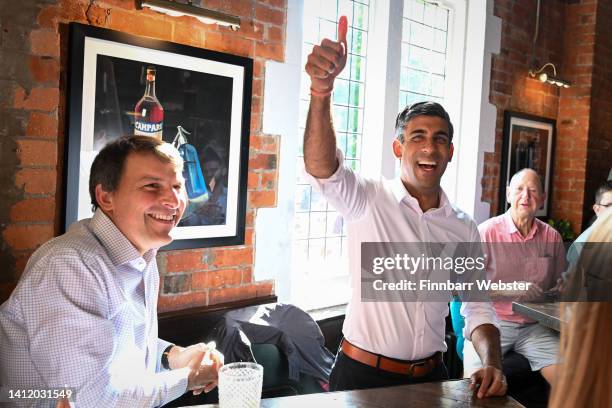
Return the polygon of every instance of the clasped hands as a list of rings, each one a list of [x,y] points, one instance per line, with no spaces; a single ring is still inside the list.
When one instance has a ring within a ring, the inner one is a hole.
[[[174,346],[168,355],[168,359],[171,369],[176,369],[185,367],[189,368],[188,383],[187,389],[193,391],[194,396],[203,392],[207,393],[216,387],[218,382],[218,371],[223,366],[224,358],[222,354],[215,348],[214,342],[206,344],[202,343],[195,344],[185,348]]]

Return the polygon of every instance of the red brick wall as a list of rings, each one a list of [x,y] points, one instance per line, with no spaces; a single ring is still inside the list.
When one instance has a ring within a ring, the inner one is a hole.
[[[553,203],[557,203],[553,215],[558,218],[566,218],[570,220],[576,234],[582,230],[583,204],[588,198],[584,194],[587,165],[587,147],[591,123],[590,117],[592,112],[591,97],[593,91],[592,76],[594,51],[595,15],[596,4],[592,1],[581,1],[582,2],[567,5],[564,26],[564,42],[566,49],[563,63],[564,75],[573,83],[571,88],[563,90],[558,117],[558,129],[555,187]]]
[[[531,66],[531,52],[537,1],[509,0],[495,0],[494,14],[502,19],[501,51],[492,60],[490,101],[497,106],[497,116],[494,152],[485,153],[482,200],[491,203],[491,215],[498,214],[498,194],[503,132],[503,110],[512,110],[557,119],[557,136],[553,169],[552,216],[556,218],[566,218],[570,220],[575,231],[579,232],[582,226],[585,179],[587,171],[587,145],[590,139],[589,127],[592,120],[591,93],[595,37],[595,12],[598,4],[593,0],[584,0],[570,3],[559,0],[545,0],[541,2],[540,29],[534,55],[537,68],[548,61],[555,64],[558,75],[573,82],[573,86],[566,90],[529,78],[527,74]],[[606,52],[610,56],[609,46]]]
[[[286,0],[207,0],[206,7],[241,16],[242,28],[236,32],[214,25],[205,25],[190,17],[173,18],[147,10],[136,10],[133,0],[98,0],[90,6],[89,0],[40,0],[3,3],[0,18],[0,169],[0,302],[10,294],[32,252],[41,244],[59,233],[62,208],[63,187],[64,119],[66,102],[68,22],[88,23],[136,35],[150,37],[254,58],[254,73],[251,124],[246,233],[246,242],[242,246],[166,252],[159,253],[158,260],[162,281],[159,306],[160,311],[215,304],[240,299],[271,295],[275,289],[272,281],[255,282],[253,278],[254,219],[258,208],[276,206],[278,138],[261,132],[265,61],[270,60],[282,61],[284,57],[284,37],[286,21]]]

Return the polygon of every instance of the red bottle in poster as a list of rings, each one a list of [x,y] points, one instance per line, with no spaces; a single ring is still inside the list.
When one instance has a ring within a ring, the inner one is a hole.
[[[147,70],[147,81],[145,91],[143,96],[135,106],[135,125],[134,134],[154,137],[160,140],[162,139],[164,111],[162,106],[156,97],[155,92],[155,77],[156,73],[155,68],[149,67]]]

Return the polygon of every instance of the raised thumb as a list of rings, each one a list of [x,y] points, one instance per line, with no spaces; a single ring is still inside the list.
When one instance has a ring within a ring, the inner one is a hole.
[[[347,17],[345,16],[341,16],[338,22],[338,42],[340,42],[346,45],[347,40],[346,39],[348,27]]]

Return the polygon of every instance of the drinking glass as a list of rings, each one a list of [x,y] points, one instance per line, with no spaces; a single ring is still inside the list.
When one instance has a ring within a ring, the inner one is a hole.
[[[223,366],[219,371],[219,379],[218,383],[219,393],[219,404],[220,408],[258,408],[260,405],[263,377],[263,367],[257,363],[245,362],[235,362]]]

